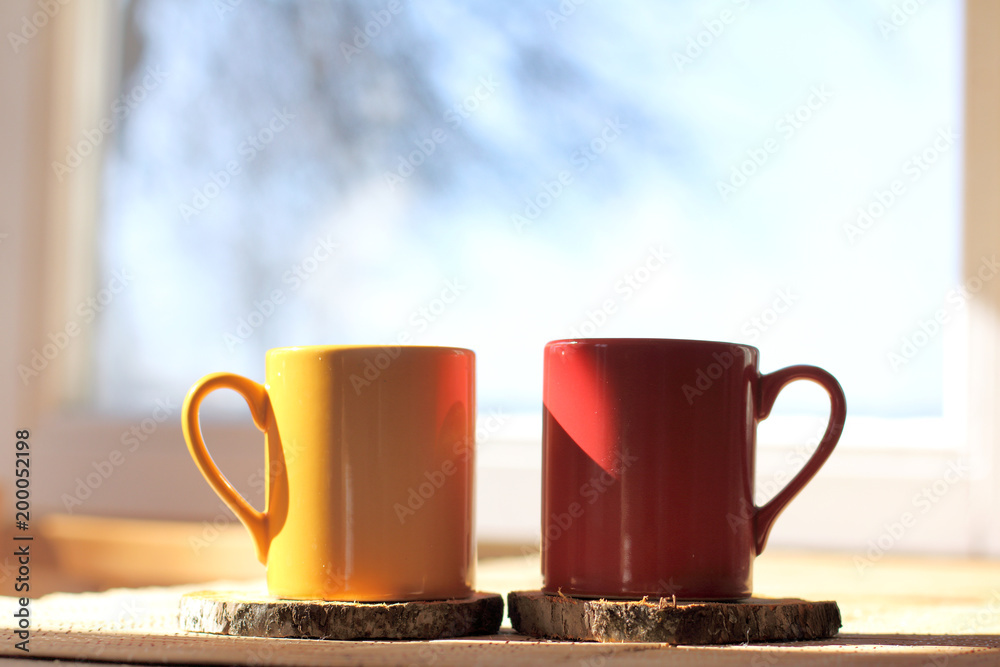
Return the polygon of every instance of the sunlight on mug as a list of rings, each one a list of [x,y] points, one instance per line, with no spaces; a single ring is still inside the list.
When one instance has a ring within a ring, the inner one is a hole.
[[[544,376],[542,565],[545,592],[590,597],[671,597],[706,600],[739,599],[752,595],[752,559],[762,551],[775,519],[826,461],[839,439],[847,412],[842,388],[829,373],[813,366],[793,366],[762,376],[758,370],[758,350],[751,346],[702,341],[647,339],[582,339],[554,341],[546,344]],[[767,417],[781,388],[794,380],[809,380],[822,386],[831,398],[831,411],[827,429],[814,454],[782,491],[760,508],[753,504],[757,422]]]
[[[466,598],[474,591],[475,549],[472,494],[475,420],[475,353],[459,348],[408,346],[311,346],[272,349],[266,353],[266,381],[263,386],[237,374],[217,373],[200,379],[189,392],[184,404],[182,423],[188,447],[203,476],[251,533],[259,560],[267,566],[268,591],[276,597],[354,601],[377,601]],[[199,427],[199,406],[206,395],[219,388],[230,388],[245,397],[257,427],[265,432],[266,504],[263,512],[253,508],[226,479],[207,452]]]

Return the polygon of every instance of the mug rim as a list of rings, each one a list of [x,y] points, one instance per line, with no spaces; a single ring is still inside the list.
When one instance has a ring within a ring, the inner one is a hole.
[[[271,348],[266,351],[265,356],[282,353],[333,353],[338,351],[355,350],[374,350],[396,349],[449,351],[476,356],[474,351],[467,348],[448,346],[393,344],[330,344],[328,345],[296,345]]]
[[[627,337],[619,338],[570,338],[553,340],[546,343],[545,349],[559,346],[592,345],[618,346],[637,345],[674,344],[689,344],[733,347],[737,347],[752,350],[759,354],[759,348],[748,344],[698,339],[691,339]]]

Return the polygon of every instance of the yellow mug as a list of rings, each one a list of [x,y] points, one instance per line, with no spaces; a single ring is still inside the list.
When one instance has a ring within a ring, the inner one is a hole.
[[[473,593],[475,570],[473,494],[475,411],[475,354],[467,349],[423,346],[308,346],[271,349],[266,355],[266,382],[264,386],[236,374],[218,373],[201,378],[187,394],[181,422],[189,450],[209,484],[251,532],[259,560],[267,566],[268,593],[281,598],[353,601],[386,601],[466,598]],[[249,405],[255,425],[265,433],[266,476],[264,512],[258,511],[228,482],[207,451],[199,427],[199,406],[206,395],[222,387],[239,392]]]

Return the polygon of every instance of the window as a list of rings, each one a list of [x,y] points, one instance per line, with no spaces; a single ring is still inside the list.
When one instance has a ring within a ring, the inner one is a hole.
[[[937,474],[935,465],[965,452],[953,426],[961,421],[961,358],[977,260],[964,242],[961,224],[963,143],[963,4],[955,2],[901,8],[900,3],[772,5],[748,2],[510,5],[249,2],[181,3],[133,0],[117,15],[117,84],[55,151],[65,183],[78,185],[95,160],[73,168],[71,152],[91,137],[101,174],[92,257],[79,263],[98,267],[84,293],[62,305],[64,323],[88,297],[96,300],[85,344],[72,347],[58,394],[118,425],[98,451],[106,451],[161,405],[177,405],[191,382],[208,371],[231,370],[261,379],[263,350],[286,344],[392,342],[405,332],[417,343],[471,346],[478,354],[480,411],[502,425],[481,448],[480,461],[507,472],[482,487],[501,494],[537,456],[542,346],[546,340],[582,335],[710,338],[760,346],[765,370],[808,362],[828,368],[844,385],[851,412],[843,448],[857,454],[830,461],[832,475],[852,477],[861,459],[874,480],[897,474],[896,460],[907,460],[905,483]],[[780,468],[787,449],[814,436],[827,407],[820,391],[804,385],[783,393],[776,415],[762,426],[762,489]],[[137,450],[132,487],[178,442],[155,422],[157,432]],[[216,396],[206,411],[241,419],[239,398]],[[222,444],[223,467],[236,480],[253,472],[231,452]],[[819,479],[802,498],[803,511],[832,494]],[[828,544],[823,538],[783,533],[779,520],[774,542]],[[95,494],[88,507],[113,509],[111,485]],[[866,539],[846,524],[832,542],[856,544]],[[57,486],[70,486],[95,455],[90,452]],[[258,439],[243,422],[218,430]],[[525,535],[510,525],[498,535]]]
[[[757,344],[767,369],[800,362],[826,366],[843,381],[854,416],[913,417],[942,415],[943,347],[935,310],[959,311],[960,212],[962,21],[960,4],[950,2],[895,20],[891,2],[845,8],[834,2],[798,7],[760,6],[741,0],[713,6],[645,3],[575,7],[449,3],[391,10],[376,3],[242,3],[236,6],[133,0],[126,15],[126,32],[137,45],[122,69],[123,117],[108,146],[100,243],[103,277],[124,271],[135,277],[97,322],[97,402],[102,408],[143,410],[159,397],[181,395],[202,372],[222,366],[259,378],[264,350],[285,344],[394,342],[405,332],[417,343],[470,345],[479,353],[480,406],[510,413],[538,411],[541,387],[540,350],[546,340],[584,335],[710,338]],[[826,410],[805,388],[791,391],[780,406],[796,412]],[[806,35],[808,26],[822,24],[822,35]]]

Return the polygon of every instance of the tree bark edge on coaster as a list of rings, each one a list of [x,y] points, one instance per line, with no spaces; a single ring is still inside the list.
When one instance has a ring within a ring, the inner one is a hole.
[[[778,599],[756,598],[734,602],[675,602],[669,598],[634,600],[580,599],[534,591],[516,591],[508,594],[508,611],[515,631],[532,637],[580,641],[615,642],[652,642],[686,645],[707,645],[816,640],[835,636],[841,626],[840,609],[835,601],[814,602],[797,599]]]
[[[312,600],[289,600],[237,591],[201,591],[186,594],[180,599],[179,619],[183,631],[235,636],[283,638],[312,638],[338,640],[384,639],[428,639],[496,634],[503,619],[504,603],[502,596],[494,593],[476,593],[468,598],[452,600],[389,602],[383,603]]]

